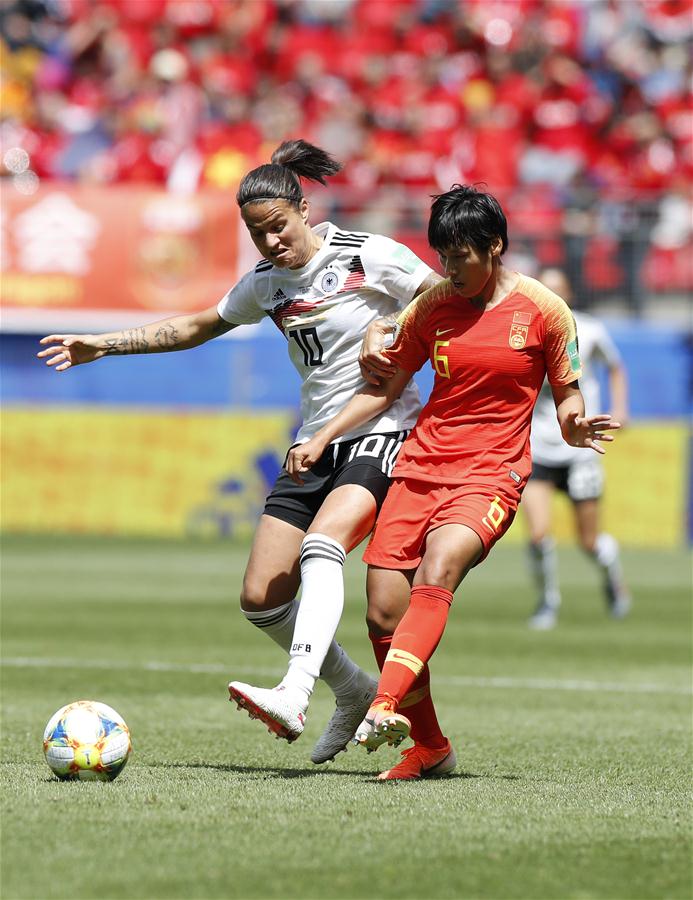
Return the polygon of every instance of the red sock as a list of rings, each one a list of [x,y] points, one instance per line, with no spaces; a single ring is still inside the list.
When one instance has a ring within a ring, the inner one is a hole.
[[[381,673],[387,654],[390,649],[392,639],[392,635],[377,636],[369,632],[369,638],[371,642],[378,669]]]
[[[405,714],[412,724],[411,733],[412,740],[429,748],[436,749],[444,747],[446,739],[441,730],[430,693],[430,671],[427,663],[400,704],[400,709],[406,709]],[[392,642],[392,635],[378,636],[369,633],[378,668],[381,672]]]
[[[420,585],[412,589],[409,607],[394,633],[391,646],[382,669],[376,701],[391,699],[398,705],[411,690],[416,680],[420,676],[442,637],[453,596],[451,592],[438,586]]]
[[[398,707],[410,721],[412,726],[410,734],[415,743],[421,744],[428,748],[437,749],[445,746],[446,741],[439,724],[430,691],[430,671],[428,665],[426,665],[410,690]]]

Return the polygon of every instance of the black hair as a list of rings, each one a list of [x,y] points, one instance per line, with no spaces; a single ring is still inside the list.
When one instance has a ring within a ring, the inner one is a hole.
[[[295,140],[282,143],[273,153],[269,164],[261,165],[245,175],[240,183],[236,197],[239,208],[250,202],[260,202],[264,200],[283,199],[298,205],[304,197],[300,179],[304,178],[324,184],[327,176],[335,175],[343,166],[325,151],[303,140]]]
[[[496,238],[500,237],[502,241],[501,256],[508,248],[507,225],[505,214],[496,198],[469,185],[454,184],[450,190],[445,193],[433,196],[428,229],[428,240],[431,247],[437,251],[468,244],[482,252],[488,251]]]

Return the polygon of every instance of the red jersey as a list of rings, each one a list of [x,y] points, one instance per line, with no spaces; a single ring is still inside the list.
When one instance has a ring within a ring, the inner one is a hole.
[[[417,372],[428,358],[436,373],[432,393],[400,453],[392,476],[451,484],[461,484],[496,477],[505,471],[518,484],[525,481],[531,471],[530,432],[532,412],[545,374],[553,385],[575,382],[581,374],[574,318],[566,303],[536,280],[521,275],[515,289],[491,310],[479,310],[467,299],[456,293],[447,279],[420,296],[401,314],[402,327],[396,343],[387,354],[403,370]]]

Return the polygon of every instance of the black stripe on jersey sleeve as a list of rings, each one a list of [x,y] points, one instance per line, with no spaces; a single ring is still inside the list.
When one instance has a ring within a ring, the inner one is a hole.
[[[339,247],[343,247],[358,248],[362,246],[368,238],[369,234],[357,233],[353,233],[336,231],[330,242],[330,246]]]
[[[255,269],[255,273],[267,271],[272,268],[273,268],[273,264],[268,260],[262,260],[256,264]]]

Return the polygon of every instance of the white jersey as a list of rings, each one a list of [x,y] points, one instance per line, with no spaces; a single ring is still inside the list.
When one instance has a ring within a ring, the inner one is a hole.
[[[328,221],[313,228],[313,232],[324,239],[320,249],[305,266],[299,269],[278,268],[264,258],[230,290],[218,304],[219,315],[227,322],[240,325],[260,322],[264,315],[269,315],[288,340],[290,358],[301,378],[301,406],[302,424],[295,441],[305,442],[342,409],[364,383],[357,360],[367,326],[376,319],[398,312],[412,300],[416,291],[432,270],[405,246],[384,236],[358,232],[344,232]],[[340,438],[336,442],[367,434],[411,429],[420,411],[419,391],[411,381],[398,400],[386,411],[359,428]]]
[[[596,369],[604,364],[610,367],[620,363],[620,354],[603,324],[592,316],[575,312],[574,316],[577,329],[580,359],[582,364],[582,375],[578,381],[584,398],[586,415],[594,415],[604,411],[600,407],[600,388]],[[587,448],[573,448],[563,440],[557,419],[555,405],[549,384],[545,381],[540,391],[533,415],[531,433],[531,449],[533,461],[546,466],[566,466],[595,452]]]

